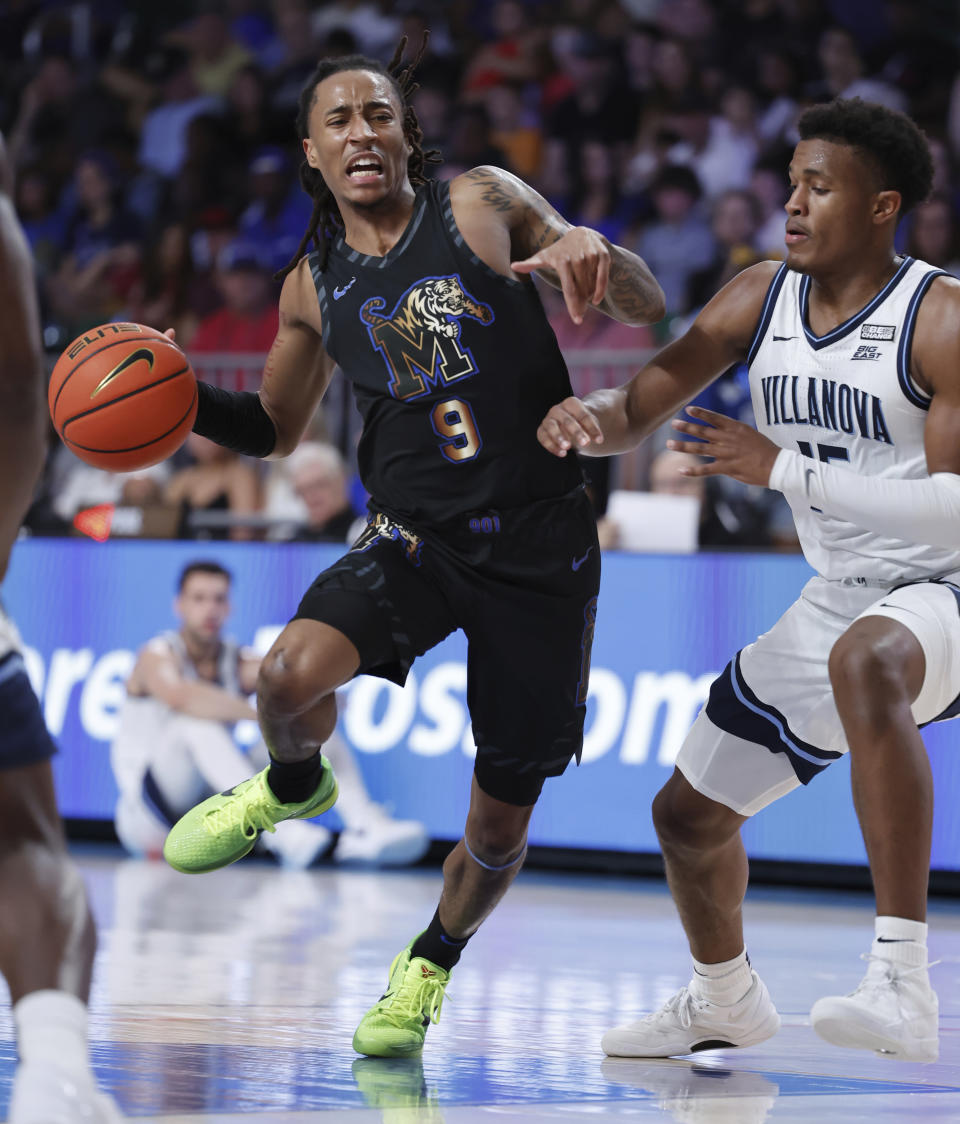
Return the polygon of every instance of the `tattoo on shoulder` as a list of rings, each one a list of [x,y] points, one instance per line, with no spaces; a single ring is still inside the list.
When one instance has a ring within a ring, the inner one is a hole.
[[[498,175],[492,170],[483,167],[473,169],[463,174],[480,188],[481,199],[497,211],[505,212],[513,210],[519,201],[519,192],[507,179]]]

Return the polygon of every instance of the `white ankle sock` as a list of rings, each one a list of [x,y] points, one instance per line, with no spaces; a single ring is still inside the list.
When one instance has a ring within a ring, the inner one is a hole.
[[[753,976],[745,949],[736,957],[724,962],[708,964],[693,960],[695,975],[694,979],[695,989],[700,997],[712,1003],[722,1006],[730,1006],[741,1000],[753,984]]]
[[[55,1066],[73,1073],[89,1072],[89,1060],[87,1036],[88,1015],[85,1004],[76,996],[66,992],[54,990],[43,990],[29,993],[14,1006],[13,1011],[17,1034],[18,1051],[21,1062]]]
[[[875,938],[871,951],[872,955],[880,957],[905,967],[926,967],[928,958],[926,943],[928,927],[926,923],[890,916],[876,916],[875,921]]]

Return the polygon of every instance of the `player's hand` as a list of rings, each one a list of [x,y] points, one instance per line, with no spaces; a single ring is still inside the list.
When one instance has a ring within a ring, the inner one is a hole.
[[[599,305],[606,295],[610,266],[610,252],[606,241],[595,231],[585,227],[574,227],[555,242],[525,260],[511,263],[511,267],[515,272],[526,274],[539,270],[551,270],[558,278],[568,312],[575,323],[581,324],[588,304]]]
[[[169,329],[164,330],[163,334],[173,341],[175,342],[176,338],[176,329],[172,328],[167,328]]]
[[[595,414],[577,397],[569,397],[552,407],[537,429],[537,438],[544,448],[559,457],[565,456],[570,448],[582,449],[591,444],[598,445],[603,443],[603,434]]]
[[[775,460],[780,450],[774,443],[750,426],[718,413],[698,407],[687,406],[686,413],[700,422],[692,422],[676,419],[671,423],[674,430],[699,439],[687,441],[674,439],[667,441],[667,447],[674,450],[714,458],[710,462],[693,465],[679,470],[681,474],[692,477],[726,475],[744,483],[767,487]]]

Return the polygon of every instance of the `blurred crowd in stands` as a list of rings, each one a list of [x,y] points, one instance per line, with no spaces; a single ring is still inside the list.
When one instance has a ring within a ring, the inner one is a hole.
[[[0,121],[16,170],[16,204],[36,256],[46,346],[52,360],[79,331],[115,318],[175,329],[199,376],[227,387],[255,389],[277,322],[275,271],[288,263],[309,221],[310,203],[297,182],[300,153],[293,124],[299,91],[320,56],[361,52],[386,61],[402,34],[418,45],[426,28],[432,33],[414,100],[426,143],[444,154],[434,174],[448,178],[479,163],[507,167],[537,187],[570,221],[593,227],[645,257],[665,290],[669,314],[652,329],[628,329],[595,313],[575,327],[552,290],[543,298],[569,364],[575,393],[621,383],[735,273],[759,259],[782,256],[786,174],[799,112],[812,102],[857,95],[910,113],[930,138],[936,165],[935,191],[898,232],[900,249],[960,274],[960,7],[955,0],[308,0],[167,0],[163,2],[6,0],[0,7]],[[170,533],[193,536],[344,538],[364,506],[353,459],[358,420],[343,379],[336,380],[299,456],[267,466],[247,462],[196,438],[170,463],[131,478],[86,469],[52,439],[48,468],[27,526],[36,533],[66,533],[76,512],[99,503],[166,506],[179,512]],[[794,541],[788,513],[774,494],[712,479],[702,491],[701,547],[790,547]],[[610,489],[672,489],[676,472],[661,486],[663,441],[652,440],[634,455],[587,464],[600,514]],[[702,403],[750,420],[750,404],[743,370],[732,370],[705,393]]]

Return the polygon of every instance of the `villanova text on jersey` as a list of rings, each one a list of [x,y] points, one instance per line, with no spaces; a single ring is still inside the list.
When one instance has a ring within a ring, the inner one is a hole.
[[[832,379],[798,375],[773,375],[760,378],[766,426],[785,425],[804,425],[893,444],[884,416],[882,402],[877,395]]]
[[[535,432],[550,407],[572,393],[566,367],[534,286],[528,280],[500,275],[476,258],[454,222],[447,183],[432,181],[417,189],[411,220],[395,246],[383,257],[359,254],[338,234],[321,272],[316,252],[308,257],[322,313],[324,348],[351,381],[364,426],[357,453],[360,475],[374,505],[418,528],[439,525],[462,514],[511,508],[564,495],[583,482],[576,458],[555,458],[539,445]]]

